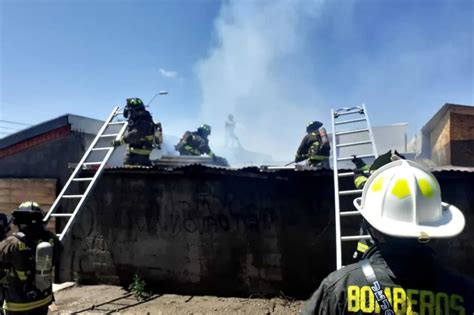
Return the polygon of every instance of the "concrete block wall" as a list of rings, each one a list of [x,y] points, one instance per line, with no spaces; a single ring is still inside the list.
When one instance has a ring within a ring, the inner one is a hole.
[[[85,207],[79,215],[66,242],[60,268],[60,280],[79,280],[84,283],[111,283],[128,285],[136,272],[159,291],[189,294],[208,294],[226,296],[277,295],[281,292],[292,297],[307,298],[325,276],[335,268],[335,254],[332,173],[306,171],[298,172],[290,171],[270,173],[261,173],[255,170],[227,171],[201,167],[189,167],[174,171],[112,169],[105,172]],[[473,250],[474,201],[472,192],[474,188],[474,174],[463,172],[438,173],[446,201],[457,203],[466,212],[467,228],[460,238],[439,245],[442,252],[441,258],[462,272],[473,275],[474,260],[469,255]],[[343,224],[357,231],[361,219],[353,218]],[[345,261],[352,255],[355,243],[344,249]],[[352,199],[342,201],[341,208],[349,209]],[[349,177],[342,188],[350,188]]]

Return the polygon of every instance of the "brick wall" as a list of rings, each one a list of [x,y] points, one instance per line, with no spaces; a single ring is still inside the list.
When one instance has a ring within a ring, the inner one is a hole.
[[[450,134],[451,138],[450,148],[451,152],[451,165],[462,166],[474,166],[474,110],[472,114],[460,113],[451,113],[450,122],[451,120],[451,130]]]

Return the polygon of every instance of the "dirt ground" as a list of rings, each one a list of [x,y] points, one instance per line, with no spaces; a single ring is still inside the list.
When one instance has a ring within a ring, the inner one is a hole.
[[[274,298],[270,299],[252,298],[248,299],[242,298],[228,298],[209,296],[188,296],[167,294],[163,295],[152,295],[143,301],[139,301],[131,294],[117,286],[99,285],[92,286],[75,286],[55,293],[56,304],[50,307],[50,314],[155,314],[159,315],[172,314],[187,314],[191,315],[220,314],[299,314],[303,307],[305,301],[298,301],[287,298]]]

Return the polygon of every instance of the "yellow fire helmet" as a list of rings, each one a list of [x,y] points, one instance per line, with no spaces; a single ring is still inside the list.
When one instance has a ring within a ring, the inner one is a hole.
[[[456,207],[441,201],[441,193],[439,183],[429,170],[415,162],[403,160],[399,160],[387,164],[376,171],[368,180],[365,186],[361,197],[355,199],[354,204],[368,223],[381,232],[388,235],[404,238],[417,238],[421,240],[428,240],[432,238],[448,238],[458,235],[463,229],[465,225],[465,218],[461,211]]]

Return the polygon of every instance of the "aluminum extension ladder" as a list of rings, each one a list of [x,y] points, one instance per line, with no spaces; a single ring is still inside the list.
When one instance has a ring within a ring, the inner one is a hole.
[[[69,178],[59,195],[58,195],[43,221],[46,222],[51,218],[55,218],[62,217],[68,220],[61,232],[57,234],[61,242],[74,221],[76,216],[87,199],[88,196],[97,182],[104,168],[115,148],[112,146],[97,145],[101,139],[106,141],[105,137],[111,140],[107,142],[121,139],[128,125],[128,121],[113,121],[114,118],[122,114],[120,107],[115,107],[110,115],[98,132],[96,136]],[[72,213],[68,213],[58,212],[59,205],[63,199],[76,199],[78,202]],[[76,182],[89,182],[85,191],[83,194],[66,194],[72,183]],[[105,155],[101,161],[86,162],[92,152],[105,152]],[[96,166],[94,175],[91,177],[78,177],[82,169],[89,169],[88,166]],[[115,125],[121,126],[118,133],[106,133],[106,130]]]
[[[337,269],[342,268],[342,242],[355,241],[366,239],[370,239],[370,235],[342,235],[341,230],[341,218],[360,215],[359,211],[352,206],[354,210],[350,210],[340,211],[340,198],[348,196],[361,195],[362,189],[339,191],[339,178],[353,176],[355,172],[349,172],[339,173],[338,166],[338,162],[351,160],[353,158],[351,155],[342,157],[339,156],[339,149],[345,147],[352,147],[371,144],[371,153],[358,155],[359,158],[377,158],[377,152],[371,127],[367,111],[364,104],[357,106],[350,108],[344,108],[335,110],[331,110],[332,122],[332,142],[334,147],[333,154],[333,169],[334,181],[335,203],[335,219],[336,241],[336,259]],[[367,134],[367,139],[361,141],[342,143],[337,143],[336,140],[338,136],[350,134]],[[345,125],[364,124],[365,121],[365,128],[349,129],[337,132],[336,127],[340,125]],[[338,120],[341,116],[348,116],[352,119]],[[353,118],[355,116],[358,118]]]

